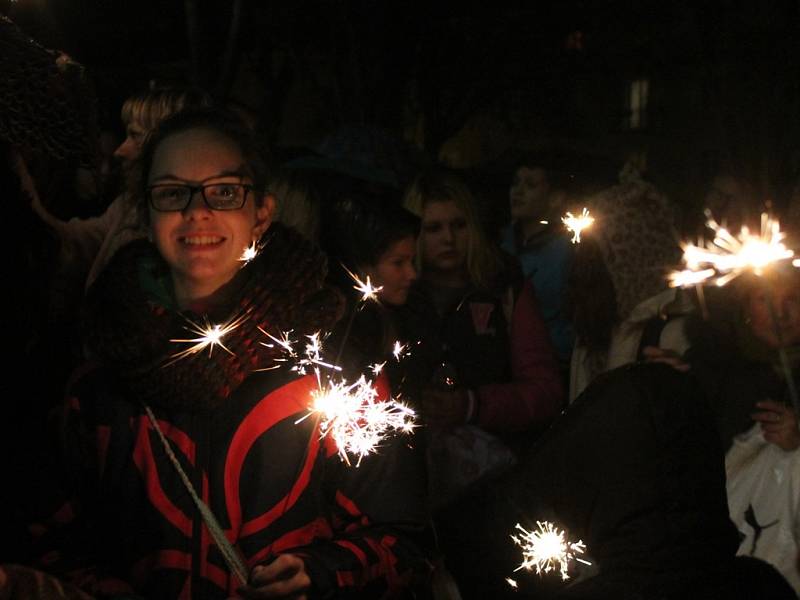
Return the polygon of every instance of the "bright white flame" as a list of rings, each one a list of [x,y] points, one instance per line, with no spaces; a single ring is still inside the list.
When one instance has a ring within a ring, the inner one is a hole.
[[[407,346],[400,343],[400,341],[395,341],[394,344],[392,353],[394,357],[397,361],[401,360],[406,352]]]
[[[356,457],[356,467],[364,457],[376,451],[380,444],[388,434],[396,432],[410,433],[414,427],[415,413],[411,408],[396,400],[378,401],[378,392],[371,382],[362,375],[356,382],[351,384],[344,380],[329,382],[312,393],[313,403],[309,413],[321,415],[320,430],[323,436],[330,435],[336,444],[341,459],[349,465],[351,455]]]
[[[260,329],[273,343],[265,346],[272,347],[274,343],[282,349],[286,357],[280,361],[292,364],[291,370],[304,374],[313,369],[317,379],[318,388],[312,392],[309,413],[300,419],[298,423],[313,415],[319,416],[321,435],[331,435],[343,461],[351,465],[350,456],[356,457],[356,467],[365,455],[376,452],[380,444],[388,435],[398,432],[410,433],[414,428],[416,415],[412,409],[395,399],[379,400],[378,391],[363,374],[355,383],[350,384],[344,379],[337,381],[331,379],[324,381],[320,373],[320,367],[341,372],[341,367],[322,360],[321,337],[319,333],[307,336],[308,341],[302,354],[295,350],[295,341],[290,338],[291,332],[282,333],[278,338]],[[379,374],[385,363],[371,366],[374,375]]]
[[[748,227],[742,227],[739,234],[735,236],[716,222],[707,209],[707,227],[714,231],[715,235],[713,240],[702,245],[683,244],[683,260],[688,268],[684,271],[669,274],[670,281],[680,281],[671,285],[691,285],[704,281],[710,280],[718,286],[723,286],[746,271],[750,271],[759,276],[771,265],[781,261],[791,259],[795,253],[784,245],[785,233],[781,232],[778,221],[770,218],[765,212],[761,216],[761,229],[758,235],[751,233]],[[688,273],[693,272],[693,276]]]
[[[255,258],[258,254],[259,248],[256,241],[253,241],[251,245],[246,248],[239,259],[240,262],[246,263],[250,261]]]
[[[373,286],[369,276],[366,277],[366,281],[362,281],[358,276],[350,271],[344,266],[346,272],[348,273],[355,283],[354,288],[362,294],[361,301],[365,302],[369,300],[377,301],[377,295],[383,288],[383,286]]]
[[[517,588],[518,590],[518,585],[516,581],[514,579],[506,577],[505,580],[509,585],[510,586],[516,590]]]
[[[376,376],[380,374],[383,370],[386,364],[385,360],[384,362],[371,365],[370,369],[372,373]]]
[[[198,337],[189,339],[171,339],[170,342],[191,344],[190,347],[171,356],[173,360],[166,364],[171,364],[183,358],[200,352],[208,348],[210,357],[215,346],[218,346],[233,356],[233,354],[222,342],[223,338],[239,326],[244,320],[247,315],[243,315],[233,320],[222,324],[211,324],[206,320],[204,324],[197,324],[190,321],[187,330],[198,335]]]
[[[516,570],[536,568],[536,574],[547,573],[558,568],[563,580],[569,579],[568,572],[568,565],[571,560],[577,560],[586,564],[590,564],[576,556],[585,552],[585,546],[582,541],[574,542],[569,542],[566,538],[564,531],[559,530],[551,523],[537,521],[538,530],[531,532],[523,528],[520,524],[516,524],[516,529],[520,531],[521,535],[510,535],[514,542],[522,548],[523,561]]]
[[[792,265],[795,267],[800,267],[800,259],[795,259],[794,261],[793,259]]]
[[[673,272],[668,275],[670,287],[684,287],[696,285],[714,276],[716,272],[712,269],[707,269],[699,271],[693,271],[689,269],[684,269],[686,270]]]
[[[568,230],[573,233],[572,243],[581,243],[581,232],[593,224],[595,219],[591,217],[588,210],[584,207],[581,214],[576,217],[571,212],[567,212],[565,216],[561,219]]]
[[[549,223],[549,221],[545,220],[540,220],[539,223],[544,225],[548,225]]]

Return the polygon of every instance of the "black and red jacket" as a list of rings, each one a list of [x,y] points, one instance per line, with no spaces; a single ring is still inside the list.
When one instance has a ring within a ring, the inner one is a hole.
[[[391,440],[374,455],[364,458],[357,469],[342,462],[332,441],[321,437],[314,416],[297,422],[308,413],[306,398],[318,384],[313,376],[292,377],[284,370],[253,375],[214,413],[181,413],[153,407],[160,426],[199,495],[209,506],[249,568],[268,562],[278,554],[289,552],[302,556],[314,585],[310,597],[355,597],[376,598],[402,590],[426,567],[424,556],[413,540],[424,529],[424,485],[414,455],[402,438]],[[69,400],[65,433],[71,501],[60,506],[39,533],[42,550],[59,539],[58,553],[43,554],[46,563],[90,591],[107,588],[111,579],[125,582],[147,598],[227,598],[241,585],[230,573],[141,405],[114,393],[114,382],[101,372],[94,372],[79,382]]]

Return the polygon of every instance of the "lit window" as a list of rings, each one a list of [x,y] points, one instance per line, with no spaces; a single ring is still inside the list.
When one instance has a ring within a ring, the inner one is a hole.
[[[649,80],[645,79],[637,79],[629,83],[627,102],[628,112],[626,122],[627,128],[632,130],[645,128],[647,124],[647,112],[649,85]]]

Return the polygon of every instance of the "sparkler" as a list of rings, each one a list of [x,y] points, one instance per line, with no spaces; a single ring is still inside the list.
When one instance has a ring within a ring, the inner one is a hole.
[[[402,344],[398,341],[395,341],[392,353],[394,357],[397,361],[400,361],[406,352],[407,346]]]
[[[362,375],[355,383],[350,384],[346,380],[330,381],[324,386],[312,392],[313,404],[308,415],[301,420],[313,414],[321,416],[320,430],[323,436],[330,435],[335,442],[342,460],[350,466],[349,454],[357,457],[356,467],[364,457],[375,452],[387,434],[395,432],[411,433],[415,425],[415,413],[411,408],[396,400],[378,401],[378,392],[374,385]]]
[[[585,547],[582,541],[571,542],[566,539],[565,532],[558,529],[551,523],[537,521],[538,530],[528,531],[518,523],[515,527],[522,533],[518,535],[510,535],[514,542],[522,548],[523,561],[516,570],[535,568],[537,574],[546,573],[558,569],[563,580],[569,579],[568,568],[570,561],[574,560],[587,564],[592,564],[577,556],[584,553]]]
[[[346,267],[342,266],[355,283],[354,288],[356,290],[362,294],[361,301],[362,302],[369,300],[377,301],[377,295],[383,288],[383,286],[378,286],[376,287],[372,285],[370,277],[366,275],[366,281],[363,281]]]
[[[181,359],[201,352],[208,348],[210,357],[216,345],[232,355],[234,354],[221,342],[223,338],[239,326],[245,319],[247,315],[242,315],[226,323],[212,325],[206,318],[204,324],[198,324],[190,321],[187,330],[198,335],[199,337],[188,339],[171,339],[170,342],[192,344],[188,349],[176,353],[171,356],[172,360],[166,365],[169,365]]]
[[[341,371],[341,366],[322,360],[322,344],[320,333],[306,336],[308,340],[302,353],[297,351],[290,332],[274,336],[259,328],[272,342],[263,344],[271,347],[274,343],[283,350],[286,357],[278,360],[293,363],[291,369],[304,375],[311,369],[316,375],[318,388],[312,392],[310,411],[296,422],[299,423],[314,415],[320,420],[320,431],[322,436],[330,435],[337,446],[341,459],[349,465],[351,455],[356,457],[356,467],[367,454],[376,452],[382,441],[389,435],[396,432],[410,433],[414,428],[416,415],[410,407],[394,399],[380,401],[378,391],[370,380],[363,375],[353,384],[344,379],[322,378],[321,367],[333,371]],[[381,372],[385,362],[373,365],[371,369],[376,376]]]
[[[672,287],[680,287],[708,281],[722,287],[748,270],[759,277],[772,265],[781,261],[791,259],[795,253],[783,243],[786,234],[780,231],[779,221],[770,218],[765,212],[761,216],[760,234],[751,233],[748,227],[743,226],[736,237],[715,221],[711,215],[710,211],[706,210],[707,221],[705,225],[715,233],[714,239],[700,246],[692,244],[683,244],[683,260],[687,266],[686,270],[669,274]]]
[[[370,369],[375,376],[379,376],[386,364],[385,360],[384,362],[380,363],[376,363],[370,366]]]
[[[704,318],[708,316],[702,294],[702,283],[709,281],[720,288],[745,272],[750,272],[761,277],[771,265],[791,259],[795,253],[782,242],[787,235],[780,230],[779,222],[769,217],[767,213],[761,213],[760,231],[758,235],[751,233],[747,226],[741,227],[739,235],[734,236],[714,219],[710,211],[706,209],[706,226],[715,233],[714,239],[699,246],[688,244],[683,245],[683,260],[688,268],[667,275],[672,287],[695,285],[701,302]],[[778,351],[794,410],[800,410],[797,390],[784,345],[780,343]],[[771,296],[767,294],[768,305],[777,339],[782,340]],[[796,267],[799,263],[796,258],[791,264]]]
[[[561,219],[568,231],[573,232],[572,243],[580,243],[581,239],[581,234],[583,230],[589,227],[593,224],[595,219],[591,217],[589,211],[584,207],[581,214],[576,217],[571,212],[567,212],[565,216]]]
[[[259,254],[260,249],[256,241],[253,241],[243,252],[241,256],[238,260],[246,264],[255,258]]]

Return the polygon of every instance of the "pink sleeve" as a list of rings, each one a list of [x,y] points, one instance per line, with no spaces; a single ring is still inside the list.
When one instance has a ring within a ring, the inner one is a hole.
[[[489,431],[522,431],[533,426],[545,424],[560,411],[564,398],[564,391],[556,358],[530,282],[526,281],[513,307],[510,331],[510,353],[512,376],[511,382],[488,384],[477,389],[478,424]]]

